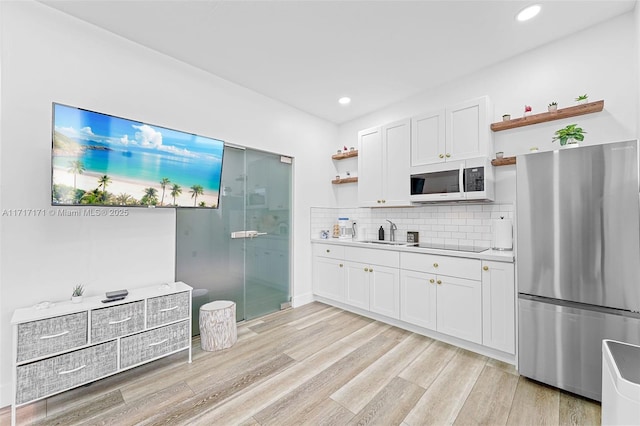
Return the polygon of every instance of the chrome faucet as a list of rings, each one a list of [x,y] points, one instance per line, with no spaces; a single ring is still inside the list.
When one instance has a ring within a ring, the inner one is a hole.
[[[395,232],[397,229],[397,228],[396,224],[389,220],[387,220],[390,224],[390,241],[395,241]]]

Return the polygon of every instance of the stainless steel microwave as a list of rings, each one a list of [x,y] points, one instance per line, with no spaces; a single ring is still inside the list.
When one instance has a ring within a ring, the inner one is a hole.
[[[412,168],[411,177],[411,202],[461,201],[474,200],[494,201],[494,193],[493,170],[488,158],[474,158],[465,160],[441,163]]]

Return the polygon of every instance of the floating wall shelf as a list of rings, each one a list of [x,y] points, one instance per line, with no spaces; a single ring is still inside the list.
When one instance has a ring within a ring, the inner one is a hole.
[[[332,184],[340,184],[353,183],[358,182],[358,177],[348,177],[350,178],[336,179],[332,180]]]
[[[516,158],[515,156],[513,157],[506,157],[498,159],[493,159],[490,163],[494,166],[502,166],[516,164]]]
[[[355,150],[353,151],[349,151],[339,154],[334,154],[331,158],[334,160],[342,160],[348,158],[356,157],[358,156],[358,152],[359,151]]]
[[[604,100],[602,100],[593,102],[560,109],[555,112],[548,112],[536,114],[525,117],[517,118],[505,121],[497,122],[491,124],[491,130],[495,132],[535,124],[572,117],[587,114],[598,112],[602,111],[604,106]]]

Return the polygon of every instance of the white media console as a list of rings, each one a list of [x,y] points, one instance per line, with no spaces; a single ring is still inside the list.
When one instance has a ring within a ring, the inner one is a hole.
[[[12,425],[16,425],[16,407],[77,387],[183,350],[188,350],[188,361],[191,362],[191,315],[192,288],[183,282],[132,289],[124,300],[102,304],[103,297],[87,297],[80,303],[58,302],[46,308],[29,307],[16,310],[11,321],[13,328],[13,354],[14,396],[12,408]]]

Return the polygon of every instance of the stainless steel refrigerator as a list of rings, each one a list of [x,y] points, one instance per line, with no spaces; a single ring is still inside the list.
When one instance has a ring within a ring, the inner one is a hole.
[[[602,338],[640,344],[640,204],[638,168],[638,141],[629,141],[517,156],[517,243],[516,247],[518,298],[518,371],[525,376],[597,400],[601,400]]]

